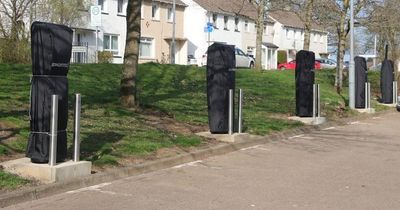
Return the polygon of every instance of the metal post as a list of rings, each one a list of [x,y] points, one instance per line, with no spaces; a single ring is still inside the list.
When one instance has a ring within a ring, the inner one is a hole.
[[[354,109],[355,107],[355,82],[354,55],[354,0],[350,0],[350,14],[351,18],[350,23],[350,56],[349,75],[349,105],[351,109]]]
[[[100,27],[96,26],[96,48],[95,59],[96,65],[98,62],[98,28]]]
[[[397,104],[397,81],[393,81],[393,104]]]
[[[229,118],[228,127],[229,135],[232,135],[233,133],[233,91],[231,88],[229,91]]]
[[[175,41],[176,31],[176,0],[173,0],[173,9],[172,7],[173,13],[173,27],[172,32],[171,49],[171,57],[170,55],[171,60],[171,64],[175,64],[175,54],[176,48],[175,44],[176,45]]]
[[[312,116],[315,120],[316,116],[316,84],[313,84],[313,114]]]
[[[50,166],[54,166],[56,165],[57,147],[58,119],[58,95],[52,95],[52,105],[51,116],[51,120],[50,125],[51,123],[50,132],[50,143],[49,160],[49,164]]]
[[[74,152],[73,161],[75,162],[79,162],[80,160],[80,124],[81,106],[81,96],[78,92],[76,95],[75,104],[74,127]]]
[[[239,107],[238,116],[239,114],[238,119],[238,132],[239,134],[242,133],[242,108],[243,98],[243,94],[242,89],[239,89]]]
[[[317,84],[317,117],[320,117],[321,116],[320,107],[321,107],[320,104],[320,86],[321,85]]]
[[[369,81],[368,83],[368,109],[372,108],[371,107],[371,87]]]
[[[365,109],[366,109],[370,108],[368,106],[368,82],[366,82],[365,85]]]

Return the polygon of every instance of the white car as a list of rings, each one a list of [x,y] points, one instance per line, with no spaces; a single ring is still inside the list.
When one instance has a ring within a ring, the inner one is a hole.
[[[319,58],[315,60],[321,63],[321,69],[332,69],[336,68],[337,64],[336,61],[335,61],[331,59],[322,58]]]
[[[240,49],[239,48],[235,48],[235,52],[236,68],[254,68],[255,62],[254,58],[246,54]],[[207,64],[207,52],[202,56],[202,60],[201,64],[202,66],[206,66]]]

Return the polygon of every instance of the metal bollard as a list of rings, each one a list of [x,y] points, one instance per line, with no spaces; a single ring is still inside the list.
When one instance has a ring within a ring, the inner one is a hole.
[[[232,135],[233,133],[233,91],[231,88],[229,91],[229,116],[228,129],[229,135]]]
[[[368,93],[369,95],[368,90],[369,84],[367,81],[365,84],[365,109],[369,109],[370,108],[369,105],[369,96]]]
[[[316,84],[313,84],[313,113],[312,117],[315,118],[316,118]]]
[[[52,104],[51,117],[50,143],[49,160],[49,164],[50,166],[54,166],[56,165],[57,149],[57,144],[58,124],[58,95],[52,95]]]
[[[317,110],[318,108],[317,113],[317,117],[320,117],[321,116],[320,107],[321,109],[320,102],[320,86],[321,85],[317,84]]]
[[[75,162],[79,162],[80,160],[80,124],[81,106],[81,96],[78,92],[76,95],[75,101],[75,105],[74,124],[74,150],[73,161]]]
[[[242,133],[242,110],[243,98],[243,94],[242,89],[239,89],[239,104],[238,119],[238,132],[239,134]]]
[[[393,104],[397,104],[397,100],[398,90],[397,81],[393,81]]]

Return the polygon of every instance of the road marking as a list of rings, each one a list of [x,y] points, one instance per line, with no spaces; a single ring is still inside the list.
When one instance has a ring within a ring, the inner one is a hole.
[[[326,130],[332,130],[337,128],[334,127],[327,127],[329,128],[321,129],[325,131]]]
[[[304,136],[304,134],[299,135],[294,136],[287,138],[290,139],[299,138]]]
[[[67,194],[71,194],[78,193],[86,191],[99,191],[100,189],[101,188],[112,184],[109,182],[106,183],[104,183],[100,184],[87,187],[76,190],[66,192]]]
[[[352,125],[361,123],[359,121],[356,121],[348,123],[348,124]]]
[[[266,151],[271,151],[271,150],[264,147],[262,146],[264,145],[257,145],[255,146],[249,147],[240,149],[240,151],[244,151],[248,150],[255,149]]]
[[[195,161],[179,165],[173,167],[171,167],[175,169],[184,167],[189,166],[198,166],[195,164],[203,162],[202,160],[197,160],[199,161]]]
[[[371,119],[382,119],[382,117],[374,117]]]

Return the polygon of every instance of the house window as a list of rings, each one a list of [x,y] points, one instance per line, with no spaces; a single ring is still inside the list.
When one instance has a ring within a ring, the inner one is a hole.
[[[154,49],[153,42],[154,39],[153,38],[149,38],[143,37],[140,39],[140,43],[139,52],[140,57],[145,58],[152,58],[154,57],[153,54]]]
[[[116,35],[109,35],[105,34],[104,36],[103,43],[103,47],[104,51],[108,51],[112,53],[113,55],[117,55],[119,54],[118,47],[118,36]]]
[[[167,17],[169,22],[173,22],[173,11],[172,7],[168,7],[167,12]]]
[[[249,25],[247,20],[245,20],[245,31],[248,32],[249,32]]]
[[[120,14],[125,12],[123,11],[124,9],[124,0],[118,0],[118,13]]]
[[[152,7],[152,19],[157,20],[161,19],[159,17],[159,8],[158,4],[157,4],[153,2]]]
[[[224,30],[228,30],[228,19],[229,21],[228,17],[229,16],[224,16]]]
[[[239,18],[236,17],[235,20],[235,31],[238,32],[239,32]]]
[[[212,17],[212,22],[215,29],[218,29],[217,25],[217,21],[218,15],[217,14],[213,14]]]
[[[98,0],[98,5],[101,6],[101,10],[105,12],[106,10],[107,12],[107,0]]]

